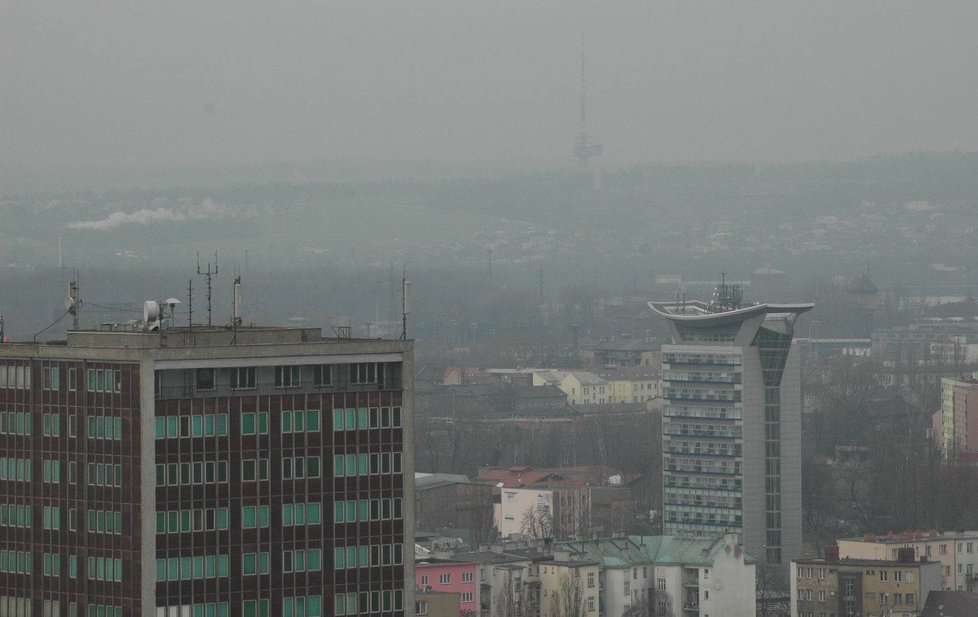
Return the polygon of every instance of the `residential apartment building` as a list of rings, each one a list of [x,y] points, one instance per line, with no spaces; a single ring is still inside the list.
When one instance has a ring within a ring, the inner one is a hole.
[[[729,530],[739,534],[747,552],[765,564],[784,564],[801,554],[801,408],[799,356],[791,345],[796,317],[814,306],[810,304],[761,304],[741,308],[732,286],[721,285],[712,302],[649,303],[654,312],[674,324],[679,341],[662,347],[663,411],[662,432],[663,454],[663,512],[665,533],[721,536]]]
[[[591,561],[567,561],[559,559],[555,551],[555,558],[537,563],[540,588],[539,613],[542,617],[558,614],[562,615],[599,616],[599,563]]]
[[[554,385],[566,394],[568,404],[575,405],[591,405],[612,403],[612,391],[609,382],[590,372],[584,371],[565,371],[549,369],[533,372],[533,386]]]
[[[941,378],[942,403],[940,412],[941,446],[944,457],[950,460],[978,454],[978,371],[969,377],[955,378]]]
[[[962,590],[974,593],[978,587],[978,530],[941,532],[936,530],[926,532],[916,531],[907,531],[897,534],[890,533],[885,536],[868,535],[858,538],[839,539],[837,543],[840,557],[854,559],[897,560],[903,550],[912,550],[918,558],[939,562],[941,567],[941,590]]]
[[[469,563],[429,557],[415,561],[415,578],[417,589],[424,592],[451,593],[458,594],[458,602],[457,609],[461,612],[477,613],[480,606],[480,586],[476,577],[477,573],[477,568],[474,562]]]
[[[661,399],[661,373],[658,367],[648,366],[638,366],[634,367],[598,370],[595,374],[609,383],[611,390],[611,398],[610,403],[642,403],[651,404]]]
[[[318,328],[199,327],[146,331],[70,331],[62,344],[14,344],[0,346],[0,615],[128,617],[314,617],[357,614],[402,615],[414,604],[413,532],[412,347],[411,341],[324,339]]]
[[[936,562],[868,560],[856,559],[808,559],[792,561],[790,569],[791,617],[866,616],[915,617],[921,612],[929,592],[940,590],[940,564]]]
[[[734,533],[720,538],[683,538],[671,536],[634,536],[561,543],[555,546],[554,554],[596,561],[600,564],[600,613],[609,617],[618,617],[645,606],[646,614],[699,616],[754,617],[756,610],[756,569],[752,558],[743,552]]]

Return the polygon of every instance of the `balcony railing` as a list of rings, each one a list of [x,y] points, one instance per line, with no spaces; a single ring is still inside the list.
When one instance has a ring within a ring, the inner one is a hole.
[[[242,397],[266,395],[303,394],[344,391],[376,391],[388,389],[398,389],[391,384],[386,387],[382,382],[366,384],[343,384],[315,385],[311,383],[304,383],[297,386],[278,386],[273,383],[259,383],[252,387],[234,388],[228,385],[218,385],[210,389],[198,388],[192,385],[157,386],[155,399],[205,398],[230,397]]]

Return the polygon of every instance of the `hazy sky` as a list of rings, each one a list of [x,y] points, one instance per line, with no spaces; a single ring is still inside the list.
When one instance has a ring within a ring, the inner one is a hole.
[[[587,41],[590,126],[611,161],[654,161],[839,159],[918,150],[977,150],[978,139],[978,2],[572,2],[568,1],[482,2],[49,2],[0,0],[0,165],[97,164],[185,165],[276,160],[383,159],[451,160],[567,158],[577,126],[581,29]]]

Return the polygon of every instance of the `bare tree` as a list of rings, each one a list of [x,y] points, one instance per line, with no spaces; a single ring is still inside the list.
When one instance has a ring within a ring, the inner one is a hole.
[[[497,593],[494,598],[493,607],[493,617],[527,617],[529,612],[528,608],[525,604],[523,594],[514,588],[513,582],[510,579]]]
[[[537,506],[531,504],[524,513],[521,522],[521,532],[534,538],[540,539],[553,538],[554,530],[554,522],[553,515],[551,510],[542,510]]]
[[[568,575],[563,575],[560,580],[557,588],[552,595],[550,606],[547,617],[583,617],[586,608],[584,602],[583,591],[581,587],[574,578]]]

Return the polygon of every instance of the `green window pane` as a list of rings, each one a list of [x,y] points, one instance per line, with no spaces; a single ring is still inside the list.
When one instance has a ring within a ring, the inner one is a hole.
[[[257,563],[256,559],[256,555],[253,553],[245,553],[243,556],[243,573],[246,575],[252,575],[256,574]]]
[[[294,511],[295,521],[295,525],[302,525],[306,524],[305,517],[305,505],[300,503],[295,505]]]
[[[179,562],[178,558],[169,558],[167,561],[167,579],[170,581],[179,580]]]
[[[356,463],[356,454],[347,454],[345,463],[346,471],[348,476],[355,476],[357,472]]]
[[[283,503],[283,518],[283,526],[289,526],[293,525],[293,508],[292,504],[287,503]]]
[[[321,523],[321,504],[318,502],[314,502],[307,504],[307,522],[311,525],[316,525]]]
[[[244,413],[241,417],[242,422],[242,426],[241,430],[242,434],[247,435],[251,435],[255,434],[255,413]]]
[[[345,426],[346,430],[354,430],[356,427],[356,416],[357,410],[354,408],[346,409],[346,419]]]
[[[358,408],[358,429],[364,429],[368,428],[368,408]]]
[[[318,596],[308,596],[308,604],[307,617],[321,617],[321,597],[317,595]]]
[[[302,411],[296,411],[293,415],[294,428],[294,432],[299,433],[304,432],[304,417]]]
[[[161,439],[165,438],[165,419],[162,417],[156,417],[155,420],[155,439]]]
[[[268,421],[268,412],[260,412],[258,415],[258,430],[259,434],[266,434],[269,432]]]
[[[368,454],[358,454],[358,471],[359,475],[368,475],[369,471],[368,464]]]
[[[319,410],[306,410],[306,428],[307,432],[318,432],[320,429],[320,414]]]
[[[166,559],[156,559],[156,579],[158,582],[166,580]]]
[[[227,414],[218,414],[216,419],[217,427],[217,435],[222,436],[227,436]],[[212,424],[214,420],[214,416],[208,416],[208,422]],[[207,434],[212,434],[214,430],[210,430]]]
[[[366,567],[369,563],[369,557],[368,555],[369,547],[365,545],[359,547],[359,563],[361,567]]]
[[[213,436],[215,433],[215,418],[213,414],[208,414],[204,416],[204,436]],[[223,435],[227,434],[227,414],[221,414],[218,419],[219,425],[222,418],[224,425],[223,431],[218,430],[218,434]]]
[[[228,529],[228,512],[227,508],[217,508],[217,528],[220,530],[224,530]]]
[[[268,574],[270,566],[269,565],[269,553],[265,552],[259,554],[259,572],[262,574]]]
[[[283,608],[283,617],[293,617],[293,605],[292,598],[288,597],[284,597],[282,606]]]
[[[369,512],[369,500],[359,500],[359,519],[362,521],[366,521],[370,519]]]
[[[334,477],[343,477],[344,475],[345,458],[343,454],[334,455]]]
[[[357,546],[350,546],[346,548],[346,562],[348,567],[353,568],[357,567]]]
[[[192,437],[203,437],[203,417],[200,415],[194,415],[191,420],[192,430]]]
[[[294,568],[296,572],[304,572],[306,569],[306,550],[296,550],[294,554]]]
[[[334,503],[334,523],[340,523],[345,522],[346,519],[345,516],[346,509],[343,501],[338,501]]]
[[[313,571],[319,571],[321,568],[321,549],[309,549],[307,557],[307,566],[308,570]]]
[[[193,579],[204,579],[204,559],[201,555],[193,558]]]
[[[229,605],[227,602],[223,602],[218,605],[218,613],[217,617],[228,617],[229,613]]]
[[[357,520],[357,502],[352,500],[346,502],[346,511],[347,520],[352,522]]]
[[[242,613],[243,617],[257,617],[257,608],[255,600],[247,600],[243,602]]]
[[[269,507],[266,505],[259,507],[259,526],[266,529],[269,525]]]
[[[333,409],[333,427],[334,431],[338,431],[343,430],[344,424],[344,409]]]
[[[223,577],[227,577],[229,569],[228,559],[228,555],[222,555],[218,557],[218,576]]]
[[[216,558],[213,556],[205,556],[205,574],[207,578],[211,578],[215,577],[216,573]]]
[[[334,552],[334,569],[341,569],[345,568],[345,548],[341,547],[335,547]]]
[[[282,411],[282,433],[292,433],[292,411]]]
[[[186,580],[190,579],[191,575],[191,557],[181,557],[180,560],[180,580]]]
[[[113,418],[105,418],[105,426],[104,430],[106,439],[114,439],[114,431],[113,433],[114,425]]]
[[[254,528],[256,524],[256,512],[254,506],[245,506],[242,510],[242,528]]]
[[[114,559],[114,580],[117,582],[121,582],[123,578],[123,568],[121,559]]]
[[[178,417],[174,416],[166,416],[167,428],[167,438],[177,438],[179,435]]]

